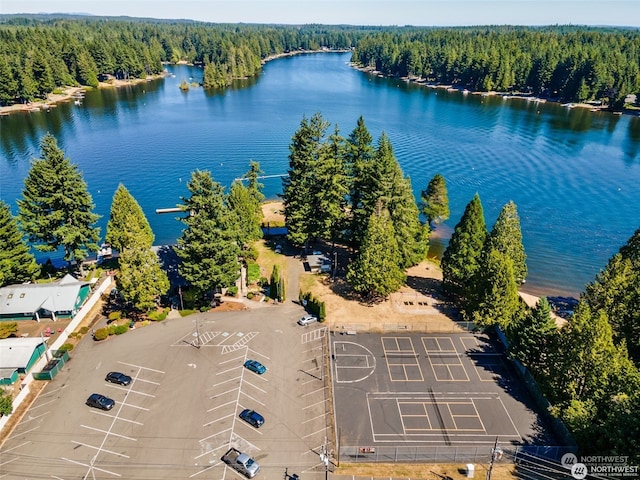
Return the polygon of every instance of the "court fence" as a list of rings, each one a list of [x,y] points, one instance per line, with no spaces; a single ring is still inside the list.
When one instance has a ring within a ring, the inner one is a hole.
[[[340,446],[338,462],[351,463],[452,463],[489,463],[493,452],[493,445],[484,445],[480,446]],[[576,448],[571,446],[544,446],[529,445],[504,447],[498,446],[494,461],[505,463],[517,463],[522,459],[530,459],[534,457],[558,463],[565,453],[575,453]]]
[[[441,333],[460,333],[473,332],[477,330],[476,326],[473,322],[461,321],[438,322],[426,321],[425,322],[407,323],[389,323],[381,324],[377,322],[365,322],[336,325],[332,328],[332,335],[342,334],[345,335],[351,335],[359,333]]]

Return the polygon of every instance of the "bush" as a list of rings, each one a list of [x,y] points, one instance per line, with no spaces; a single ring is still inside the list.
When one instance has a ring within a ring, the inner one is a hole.
[[[84,326],[79,329],[79,334],[83,335],[87,333],[90,327]]]
[[[128,324],[124,324],[122,325],[116,325],[114,329],[114,334],[116,335],[120,335],[126,333],[129,329]]]
[[[238,292],[238,287],[234,285],[234,286],[229,287],[227,290],[227,295],[230,296],[234,297],[237,296]]]
[[[58,348],[59,351],[69,351],[73,350],[74,346],[73,344],[69,343],[65,343]]]
[[[299,299],[300,301],[305,307],[308,312],[318,317],[319,322],[323,322],[326,318],[326,308],[325,303],[315,298],[311,293],[307,292],[301,292]]]
[[[259,252],[257,248],[258,247],[252,246],[250,248],[246,249],[243,253],[243,255],[246,260],[250,260],[254,261],[258,258]]]
[[[95,331],[93,336],[95,341],[100,341],[105,339],[109,336],[109,332],[107,328],[101,328]]]
[[[252,292],[248,292],[247,295],[247,299],[253,299],[254,297],[254,293]]]
[[[192,314],[196,311],[192,309],[185,309],[183,310],[179,310],[181,317],[184,317]]]
[[[108,319],[111,321],[119,320],[122,316],[122,312],[120,311],[113,311],[108,315]]]
[[[260,277],[260,267],[258,264],[254,263],[249,263],[247,266],[247,283],[250,284],[254,283],[259,281]]]
[[[258,282],[258,285],[262,287],[264,287],[268,286],[269,282],[267,278],[265,277],[261,277]]]
[[[147,316],[149,320],[156,321],[161,321],[165,320],[167,316],[167,311],[165,310],[161,310],[163,311],[154,311],[150,312]]]

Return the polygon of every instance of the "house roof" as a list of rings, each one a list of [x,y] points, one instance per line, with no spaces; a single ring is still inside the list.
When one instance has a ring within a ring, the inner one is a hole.
[[[16,337],[18,338],[12,338],[0,339],[0,369],[10,369],[25,368],[30,360],[33,353],[36,348],[46,340],[38,337],[26,338]]]
[[[0,288],[0,314],[31,314],[43,309],[53,312],[61,312],[72,311],[76,306],[79,291],[82,286],[87,285],[87,282],[82,282],[67,274],[60,281],[43,284],[34,283],[13,285]]]

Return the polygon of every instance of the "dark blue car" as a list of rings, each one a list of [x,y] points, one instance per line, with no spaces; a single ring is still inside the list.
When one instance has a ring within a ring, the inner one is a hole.
[[[86,403],[88,406],[104,410],[110,410],[114,407],[115,403],[112,399],[100,394],[94,393],[87,399]]]
[[[248,360],[244,363],[244,367],[253,372],[259,374],[264,374],[267,370],[267,368],[259,362],[255,360]]]
[[[254,427],[257,428],[264,424],[264,419],[262,415],[253,410],[245,409],[240,413],[239,417]]]

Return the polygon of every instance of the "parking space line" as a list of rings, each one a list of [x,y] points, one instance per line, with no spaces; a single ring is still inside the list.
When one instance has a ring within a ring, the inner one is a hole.
[[[312,433],[304,436],[301,438],[307,438],[322,432],[326,433],[326,427],[323,427],[323,428]]]
[[[237,365],[232,368],[222,371],[216,373],[216,375],[222,375],[237,369],[242,367]]]
[[[247,353],[250,352],[251,352],[267,360],[271,360],[270,357],[267,356],[259,352],[252,350],[247,347]]]
[[[144,424],[140,422],[134,420],[126,419],[121,417],[117,417],[117,420],[124,422],[132,423],[138,425],[143,426]]]
[[[149,409],[144,407],[139,406],[131,404],[126,404],[128,407],[137,409],[147,411],[149,411]]]
[[[118,363],[136,368],[143,370],[151,371],[156,373],[165,374],[165,372],[163,371],[158,370],[134,364],[131,364],[126,362],[118,361]],[[138,379],[136,376],[136,380]]]
[[[193,474],[189,476],[189,478],[193,478],[201,474],[206,472],[211,469],[215,467],[217,464],[213,465],[212,465]]]
[[[5,454],[11,451],[19,448],[28,444],[33,443],[30,441],[28,441],[14,447],[12,447],[8,449],[4,449],[3,452]]]
[[[24,424],[30,422],[30,421],[38,419],[49,414],[51,412],[49,411],[46,412],[36,416],[25,419],[24,419],[19,423]]]
[[[235,392],[237,389],[238,388],[234,388],[223,392],[209,397],[210,400],[225,395],[229,393]]]
[[[229,414],[211,421],[204,424],[203,423],[203,427],[205,427],[217,422],[225,419],[226,418],[232,417],[236,414]]]
[[[87,447],[91,449],[97,450],[108,453],[118,456],[126,458],[131,458],[128,455],[117,452],[112,451],[102,448],[98,447],[88,444],[80,442],[74,441],[72,439],[71,443],[73,443],[77,445]]]
[[[254,388],[264,393],[268,393],[266,391],[254,385],[250,382],[246,381],[244,381],[243,384],[246,384],[253,387]]]
[[[20,457],[16,457],[14,458],[9,460],[2,463],[0,463],[0,466],[3,466],[13,462],[20,459]]]
[[[248,398],[249,398],[254,402],[258,403],[263,406],[266,404],[262,402],[247,394],[243,392],[240,393]]]
[[[310,405],[303,407],[303,411],[304,410],[308,408],[311,408],[318,405],[326,403],[328,400],[329,399],[324,399],[320,401]]]
[[[87,464],[82,462],[80,462],[63,457],[62,458],[62,459],[71,463],[90,468],[92,470],[96,470],[105,473],[113,475],[113,476],[122,477],[122,475],[118,473],[97,467],[91,464]],[[82,478],[89,478],[86,476]]]
[[[241,362],[245,360],[246,359],[246,355],[242,357],[236,357],[228,359],[229,360],[219,362],[220,365],[224,365],[231,362],[236,362],[240,361]]]
[[[212,389],[221,385],[223,385],[226,383],[233,382],[237,381],[237,378],[231,378],[227,380],[225,380],[223,381],[212,385],[211,388]]]
[[[318,389],[317,389],[311,392],[303,394],[302,397],[307,397],[305,396],[313,395],[317,393],[325,390],[325,387],[323,387]]]
[[[202,442],[207,440],[211,438],[224,433],[232,430],[232,428],[228,428],[221,431],[217,432],[213,434],[203,438],[198,441],[201,442]],[[201,457],[202,456],[209,454],[211,452],[206,452],[196,457],[193,457],[196,459]]]
[[[318,419],[319,418],[325,418],[326,416],[326,414],[322,414],[307,420],[303,421],[302,424],[304,424]]]
[[[24,435],[31,432],[39,429],[40,427],[41,426],[37,426],[29,430],[23,431],[25,432],[20,432],[20,435]]]
[[[158,386],[161,384],[158,382],[156,382],[148,380],[138,377],[137,379],[136,377],[136,382],[140,382],[153,384],[154,385]]]
[[[57,401],[57,397],[45,402],[44,402],[35,406],[31,407],[30,410],[35,410],[42,407],[47,405],[51,403],[53,403]]]
[[[136,442],[137,442],[137,439],[114,433],[112,433],[109,429],[109,431],[88,426],[84,425],[81,425],[81,427],[91,430],[106,434],[105,439],[105,441],[107,436],[114,436],[129,440]],[[112,424],[111,429],[113,426]]]
[[[219,405],[207,410],[206,412],[209,413],[219,408],[235,403],[236,402],[232,401]],[[210,399],[216,398],[214,397],[210,397]]]
[[[132,393],[153,398],[155,398],[155,395],[150,394],[131,389],[132,388],[124,388],[117,385],[115,385],[109,382],[105,382],[105,386],[130,393]]]

